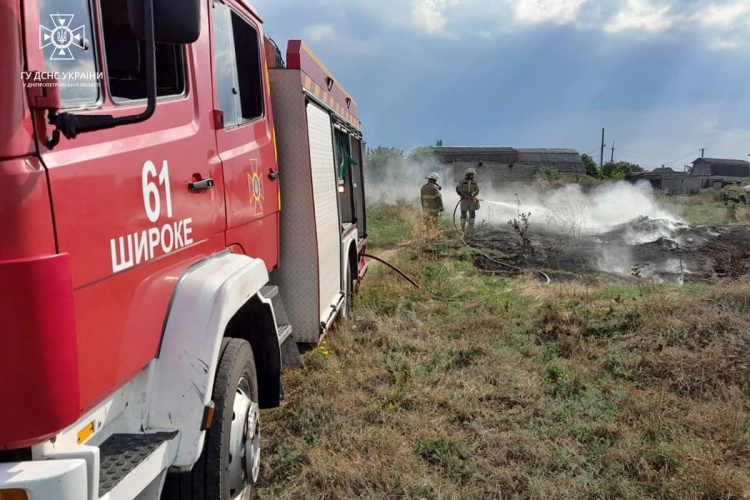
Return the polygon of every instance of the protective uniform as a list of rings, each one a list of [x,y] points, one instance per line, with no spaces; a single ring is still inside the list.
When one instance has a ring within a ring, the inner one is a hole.
[[[439,226],[439,221],[444,208],[441,192],[441,188],[438,183],[439,176],[436,172],[427,177],[428,181],[421,189],[421,202],[425,219],[425,223],[429,232],[436,232]]]
[[[728,190],[725,196],[727,202],[733,202],[737,204],[741,203],[747,203],[745,193],[741,185],[732,185]]]
[[[480,191],[479,183],[475,180],[476,172],[474,169],[469,169],[463,181],[458,184],[456,190],[461,199],[460,207],[461,209],[461,227],[463,231],[466,228],[467,220],[470,233],[474,229],[476,214],[476,210],[479,210],[480,204],[476,197],[477,197]]]
[[[730,187],[725,194],[725,202],[728,208],[728,220],[737,222],[737,207],[740,203],[747,204],[747,198],[741,183],[739,182]]]

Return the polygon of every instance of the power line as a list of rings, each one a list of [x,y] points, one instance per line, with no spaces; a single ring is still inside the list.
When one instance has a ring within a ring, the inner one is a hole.
[[[671,161],[671,163],[674,163],[685,159],[695,154],[699,151],[701,151],[701,149],[699,149],[686,155],[682,157]]]
[[[676,159],[670,159],[666,156],[658,157],[651,157],[632,154],[622,150],[618,149],[619,153],[623,155],[634,158],[639,159],[655,161],[658,161],[666,163],[673,163],[682,160],[691,156],[701,151],[701,149],[698,149]]]
[[[665,157],[652,157],[640,155],[632,154],[628,152],[621,149],[619,149],[620,154],[633,158],[638,159],[645,160],[660,161],[664,161]]]

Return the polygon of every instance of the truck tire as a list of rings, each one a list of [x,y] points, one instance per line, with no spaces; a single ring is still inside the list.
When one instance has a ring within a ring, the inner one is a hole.
[[[260,444],[257,376],[252,348],[248,342],[240,339],[223,339],[212,396],[215,406],[215,411],[212,426],[207,432],[203,451],[198,461],[190,473],[168,475],[162,495],[162,500],[245,500],[251,498],[252,488],[258,479],[260,460]]]

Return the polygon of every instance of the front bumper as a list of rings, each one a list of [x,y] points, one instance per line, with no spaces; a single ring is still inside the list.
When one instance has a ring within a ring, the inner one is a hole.
[[[0,464],[0,491],[7,489],[16,489],[25,490],[30,500],[80,500],[88,498],[87,468],[85,459],[71,459],[69,460],[51,460],[8,463]]]

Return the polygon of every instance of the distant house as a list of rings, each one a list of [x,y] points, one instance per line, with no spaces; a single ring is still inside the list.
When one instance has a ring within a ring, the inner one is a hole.
[[[627,180],[634,183],[644,181],[648,181],[655,190],[671,194],[696,194],[703,188],[704,178],[700,178],[692,177],[688,172],[677,172],[672,169],[668,168],[658,168],[651,171],[641,172],[633,174],[627,177]]]
[[[554,169],[565,175],[585,175],[585,169],[581,156],[578,152],[572,149],[520,149],[505,147],[436,147],[434,149],[439,163],[443,165],[445,169],[453,175],[453,180],[457,182],[463,177],[467,169],[473,168],[477,170],[480,181],[493,185],[498,185],[510,183],[528,183],[532,181],[537,173],[543,169]]]
[[[693,162],[693,167],[690,173],[684,172],[676,172],[668,168],[661,168],[648,172],[638,173],[627,177],[630,182],[648,181],[654,189],[671,194],[694,194],[703,189],[713,189],[718,190],[731,183],[736,181],[750,178],[750,162],[739,160],[708,158],[699,158]]]
[[[739,179],[746,178],[750,178],[750,163],[743,160],[708,158],[699,158],[693,162],[692,175],[698,176],[702,175],[726,177]]]

